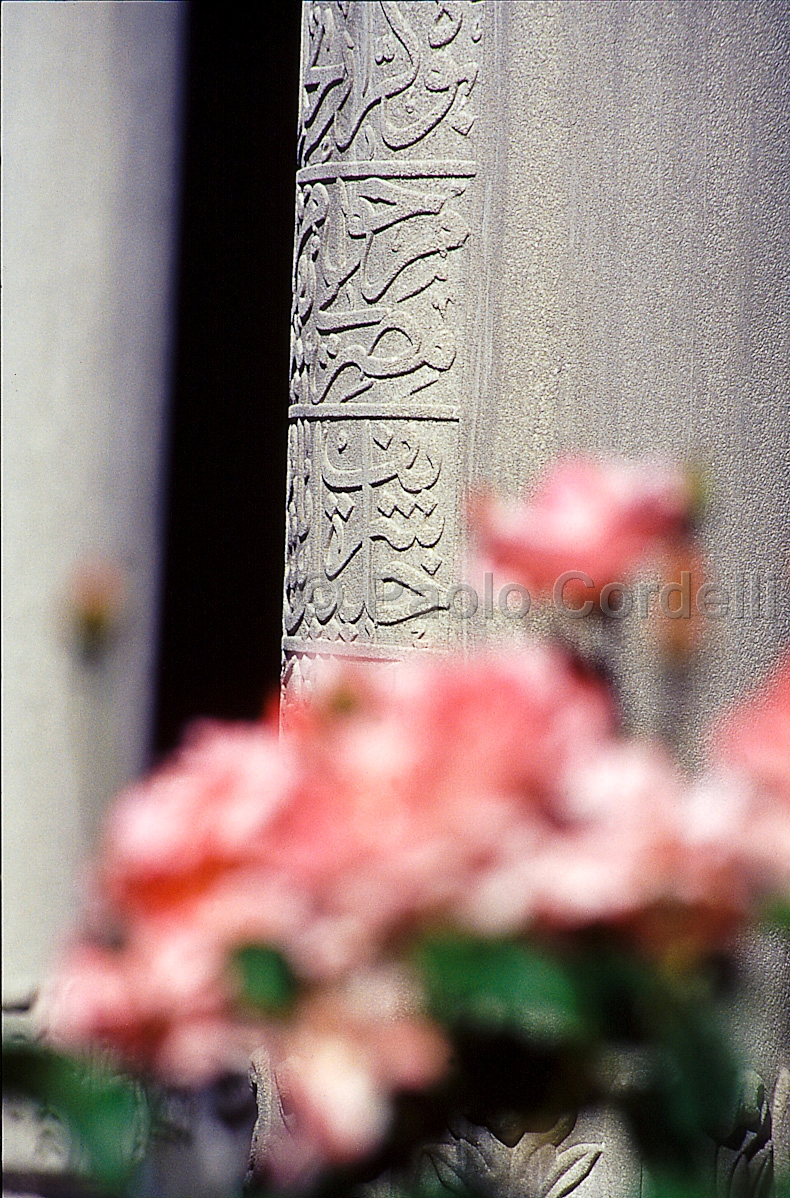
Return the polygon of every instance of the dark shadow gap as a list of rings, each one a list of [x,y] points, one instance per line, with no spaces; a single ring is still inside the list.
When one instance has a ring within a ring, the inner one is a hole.
[[[174,746],[187,722],[199,715],[235,719],[256,717],[279,678],[280,655],[290,314],[299,51],[300,4],[283,0],[263,8],[191,4],[187,64],[185,137],[182,182],[181,243],[178,288],[154,750],[157,754]]]

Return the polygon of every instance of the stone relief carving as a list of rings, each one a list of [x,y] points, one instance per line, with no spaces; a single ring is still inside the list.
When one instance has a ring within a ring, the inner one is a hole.
[[[468,226],[450,204],[464,193],[459,185],[431,191],[408,188],[384,179],[345,180],[338,176],[330,192],[323,183],[307,184],[298,192],[297,213],[302,212],[307,231],[299,232],[294,283],[293,347],[291,393],[293,403],[348,402],[377,388],[377,399],[394,403],[433,386],[456,360],[456,344],[447,309],[456,301],[450,289],[450,253],[462,248],[470,235]]]
[[[449,1193],[471,1190],[501,1198],[567,1198],[590,1180],[593,1193],[604,1193],[613,1176],[597,1176],[607,1148],[605,1139],[577,1139],[577,1115],[571,1111],[547,1131],[529,1132],[501,1139],[488,1129],[460,1120],[439,1143],[427,1145],[417,1166],[418,1175],[435,1174]],[[790,1072],[782,1067],[769,1104],[765,1082],[753,1069],[744,1072],[739,1103],[727,1138],[714,1145],[711,1158],[713,1189],[718,1198],[769,1198],[774,1191],[774,1176],[786,1177],[787,1169],[782,1153],[786,1142],[780,1128],[787,1119]],[[280,1104],[268,1056],[261,1049],[253,1058],[250,1075],[257,1096],[258,1116],[252,1146],[252,1168],[264,1164],[271,1137],[287,1131],[288,1124]],[[368,1198],[389,1198],[392,1188],[385,1176],[363,1189]],[[652,1193],[649,1178],[631,1180],[643,1194]],[[608,1167],[625,1175],[618,1181],[630,1191],[625,1172],[612,1157]],[[614,1147],[626,1155],[616,1133]],[[776,1144],[773,1138],[775,1128],[779,1133]],[[589,1124],[581,1133],[589,1135]]]
[[[790,1171],[788,1157],[788,1119],[790,1112],[790,1070],[785,1066],[780,1066],[772,1089],[755,1069],[746,1069],[742,1078],[738,1105],[726,1137],[716,1144],[714,1152],[713,1173],[717,1198],[769,1198],[774,1192],[775,1179],[786,1183]]]
[[[345,643],[374,642],[384,629],[391,645],[418,644],[425,635],[426,625],[418,619],[444,611],[453,561],[442,545],[454,508],[454,481],[444,466],[457,452],[457,418],[452,412],[425,419],[422,413],[400,414],[391,419],[367,418],[352,409],[335,406],[320,419],[301,407],[290,429],[295,455],[288,491],[288,549],[285,615],[285,637],[320,638]]]
[[[446,1188],[453,1192],[464,1186],[506,1198],[562,1198],[573,1193],[592,1172],[603,1151],[601,1143],[567,1143],[576,1123],[575,1115],[567,1115],[548,1131],[540,1133],[525,1132],[514,1144],[505,1143],[486,1130],[470,1125],[462,1125],[452,1130],[443,1142],[426,1150],[425,1156]]]
[[[467,196],[477,174],[472,136],[483,6],[476,0],[313,4],[305,5],[302,96],[299,133],[293,287],[290,433],[284,629],[286,682],[305,681],[309,660],[323,647],[393,659],[409,645],[447,641],[446,591],[453,575],[459,420],[459,320],[463,316],[471,239]]]
[[[431,1174],[438,1178],[450,1193],[463,1192],[470,1188],[477,1193],[494,1195],[498,1198],[565,1198],[576,1190],[592,1173],[604,1150],[604,1144],[593,1142],[570,1142],[576,1125],[576,1114],[568,1114],[545,1132],[525,1132],[512,1141],[505,1142],[486,1129],[464,1121],[451,1128],[441,1142],[426,1146],[416,1167],[417,1173],[424,1177]],[[265,1051],[259,1050],[252,1058],[250,1077],[256,1096],[258,1115],[252,1140],[251,1167],[253,1173],[264,1164],[271,1140],[288,1132],[288,1120],[278,1096],[270,1061]],[[374,1182],[359,1189],[369,1198],[390,1198],[393,1188],[386,1175]]]
[[[773,1192],[774,1170],[774,1154],[772,1113],[763,1079],[753,1070],[748,1070],[743,1078],[739,1103],[729,1135],[716,1146],[714,1171],[716,1198],[768,1198]]]
[[[347,151],[361,131],[364,145],[373,137],[365,122],[373,114],[377,115],[380,143],[394,150],[413,147],[444,120],[461,135],[467,135],[475,119],[466,109],[479,69],[474,61],[459,62],[469,49],[459,37],[469,6],[461,0],[437,0],[428,14],[420,13],[421,4],[384,0],[368,5],[346,1],[332,4],[314,2],[307,7],[306,22],[309,41],[304,72],[304,98],[299,143],[300,162],[307,164],[315,154],[323,162],[334,150]],[[468,21],[471,43],[479,42],[481,35],[479,18]]]
[[[774,1170],[776,1176],[786,1181],[790,1173],[790,1069],[783,1065],[779,1070],[774,1088],[772,1108],[772,1123]]]

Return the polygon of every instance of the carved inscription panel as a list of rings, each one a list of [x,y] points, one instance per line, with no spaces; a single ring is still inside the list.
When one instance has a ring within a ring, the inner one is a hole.
[[[374,656],[397,656],[407,645],[444,643],[450,634],[446,597],[456,573],[461,342],[472,236],[468,198],[477,173],[474,154],[475,104],[484,5],[474,0],[352,2],[305,4],[294,255],[288,505],[284,626],[286,656],[332,644],[341,653],[350,645],[378,647]]]
[[[346,642],[373,641],[386,629],[385,642],[397,646],[437,640],[436,621],[445,621],[447,592],[453,581],[453,561],[444,546],[454,542],[454,480],[451,469],[457,455],[457,419],[452,412],[390,417],[360,415],[360,410],[337,407],[320,419],[303,407],[291,424],[291,470],[288,490],[285,637],[320,638]]]

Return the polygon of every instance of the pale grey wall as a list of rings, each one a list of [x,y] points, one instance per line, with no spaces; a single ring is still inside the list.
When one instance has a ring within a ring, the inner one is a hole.
[[[70,917],[80,857],[99,809],[114,785],[138,772],[145,762],[149,729],[159,567],[160,475],[168,384],[180,117],[180,69],[186,6],[180,3],[21,3],[2,5],[3,129],[3,380],[4,626],[3,637],[4,999],[19,1000],[39,981],[54,940]],[[128,577],[129,603],[120,641],[98,670],[79,667],[64,625],[63,601],[70,574],[81,557],[102,554],[121,564]]]
[[[703,718],[759,676],[790,641],[790,603],[787,595],[790,525],[790,8],[784,0],[658,0],[653,3],[555,1],[493,5],[499,45],[498,143],[483,142],[482,156],[500,180],[494,210],[493,368],[480,395],[471,473],[511,493],[519,492],[551,457],[577,449],[698,460],[708,472],[713,501],[704,534],[714,574],[730,585],[738,573],[763,574],[763,612],[706,622],[704,656],[696,681],[696,706]],[[631,691],[643,725],[650,724],[644,672],[631,679]],[[776,619],[768,611],[765,575],[777,575]]]

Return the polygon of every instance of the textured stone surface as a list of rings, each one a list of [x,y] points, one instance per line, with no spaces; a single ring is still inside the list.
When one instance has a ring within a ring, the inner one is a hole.
[[[493,362],[484,384],[466,399],[475,416],[470,441],[470,474],[517,494],[555,455],[577,450],[635,454],[656,453],[702,462],[709,474],[713,503],[704,533],[714,575],[733,588],[737,575],[762,576],[762,612],[738,611],[733,593],[729,618],[705,621],[706,642],[692,703],[700,724],[726,700],[760,676],[790,635],[786,564],[790,547],[790,221],[788,151],[790,9],[783,3],[516,3],[492,6],[500,29],[499,153],[485,168],[498,173],[491,214]],[[652,698],[638,654],[634,653],[627,686],[637,725],[650,728]],[[782,578],[772,607],[767,577]],[[642,640],[635,615],[625,639]]]

